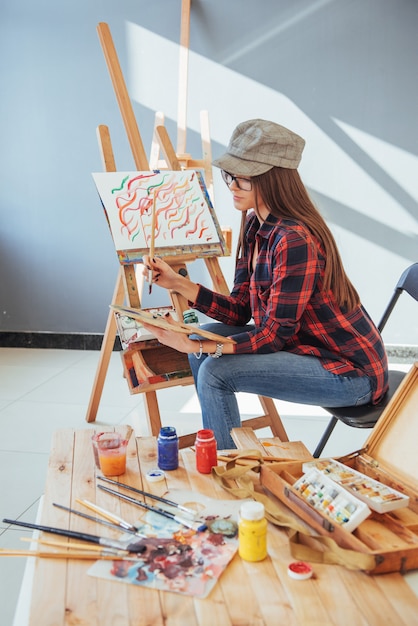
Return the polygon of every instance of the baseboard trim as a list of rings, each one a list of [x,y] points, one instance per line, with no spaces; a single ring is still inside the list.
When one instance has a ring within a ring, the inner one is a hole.
[[[4,331],[0,333],[0,347],[50,349],[81,350],[101,350],[103,339],[103,334],[52,333],[46,332],[22,332]],[[121,351],[120,337],[116,337],[114,342],[113,351]]]
[[[101,350],[103,339],[103,334],[63,333],[0,331],[0,347],[24,348],[80,350]],[[418,361],[418,346],[414,345],[399,345],[394,344],[386,346],[387,353],[390,361],[400,363]],[[116,336],[113,347],[113,351],[121,351],[122,347],[118,336]]]

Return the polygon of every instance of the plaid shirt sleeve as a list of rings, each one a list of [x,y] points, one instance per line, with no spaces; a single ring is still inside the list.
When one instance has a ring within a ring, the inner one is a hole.
[[[258,260],[254,272],[250,272],[256,227],[259,223],[250,219],[247,231],[247,245],[237,265],[233,289],[230,296],[221,296],[201,286],[195,306],[208,315],[224,323],[234,325],[245,325],[253,318],[255,330],[234,335],[236,353],[266,353],[281,350],[287,341],[299,331],[300,319],[318,281],[320,270],[317,247],[305,231],[299,233],[297,228],[286,229],[263,226],[259,231],[260,235]]]

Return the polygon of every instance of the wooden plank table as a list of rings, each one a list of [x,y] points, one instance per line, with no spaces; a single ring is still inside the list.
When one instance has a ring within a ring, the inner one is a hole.
[[[253,625],[321,626],[332,625],[380,626],[386,624],[410,626],[418,623],[418,599],[400,574],[370,576],[334,565],[313,564],[315,576],[308,581],[296,581],[288,577],[287,568],[292,559],[286,533],[269,523],[268,534],[268,558],[260,563],[243,562],[237,553],[207,598],[198,599],[178,594],[108,581],[87,575],[91,562],[70,560],[36,559],[31,599],[29,625],[37,626],[81,625],[85,626],[134,625],[204,626]],[[138,508],[96,489],[95,468],[91,445],[92,430],[61,430],[54,433],[40,523],[102,535],[111,536],[105,527],[53,507],[53,501],[80,510],[75,499],[88,499],[130,521],[138,519]],[[154,438],[130,438],[127,471],[120,481],[161,496],[169,489],[188,489],[219,500],[231,498],[211,477],[196,472],[194,452],[190,449],[181,449],[179,469],[166,473],[166,482],[148,484],[143,477],[148,469],[156,467],[156,443]]]

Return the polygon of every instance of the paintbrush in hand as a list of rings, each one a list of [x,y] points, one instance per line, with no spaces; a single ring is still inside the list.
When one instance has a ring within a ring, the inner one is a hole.
[[[154,191],[152,210],[151,238],[149,254],[150,259],[153,263],[154,256],[155,244],[155,237],[156,215],[156,191]],[[153,271],[151,268],[148,275],[149,285],[149,295],[152,291]]]

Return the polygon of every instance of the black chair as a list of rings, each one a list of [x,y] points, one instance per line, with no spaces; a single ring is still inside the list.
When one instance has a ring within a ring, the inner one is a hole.
[[[338,421],[339,420],[349,426],[357,428],[373,428],[382,413],[391,400],[406,373],[395,370],[389,370],[389,389],[379,404],[375,405],[370,404],[359,406],[331,408],[327,407],[323,408],[330,413],[332,417],[319,442],[313,454],[314,458],[318,458],[321,454]],[[379,331],[382,332],[402,292],[405,291],[418,302],[418,263],[415,263],[406,269],[402,274],[396,286],[395,290],[389,303],[378,326]]]

